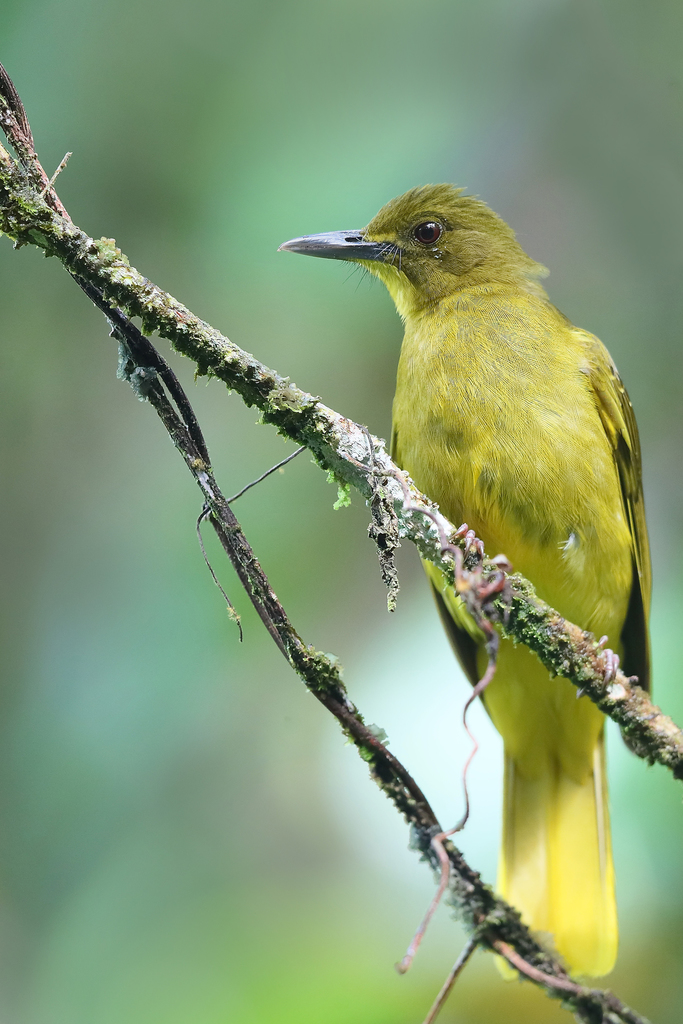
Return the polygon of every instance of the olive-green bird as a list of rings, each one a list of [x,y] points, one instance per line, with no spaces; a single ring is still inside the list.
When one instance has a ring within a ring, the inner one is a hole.
[[[315,256],[359,262],[386,284],[405,326],[393,410],[392,456],[453,523],[467,522],[483,540],[489,554],[502,553],[534,584],[540,596],[571,621],[599,636],[606,633],[628,672],[649,686],[648,618],[651,572],[642,490],[639,442],[632,406],[608,352],[596,337],[572,325],[551,303],[539,280],[547,271],[525,254],[510,227],[481,201],[443,183],[414,189],[386,204],[364,230],[306,236],[286,243],[280,248]],[[615,962],[618,938],[606,782],[603,715],[566,680],[550,680],[547,670],[527,648],[501,642],[497,672],[484,697],[486,708],[505,744],[504,817],[498,888],[535,931],[551,934],[557,949],[574,971],[591,977],[609,973]],[[425,567],[450,638],[463,668],[473,685],[487,664],[481,635],[442,575],[428,563]]]

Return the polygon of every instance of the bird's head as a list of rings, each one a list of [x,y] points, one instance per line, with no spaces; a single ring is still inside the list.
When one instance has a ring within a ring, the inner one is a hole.
[[[503,282],[513,283],[536,293],[543,292],[537,280],[546,273],[545,268],[528,257],[517,241],[511,228],[483,202],[448,183],[416,188],[388,202],[364,229],[332,232],[296,238],[283,244],[279,249],[315,256],[360,263],[384,282],[402,316],[431,305],[467,286]]]

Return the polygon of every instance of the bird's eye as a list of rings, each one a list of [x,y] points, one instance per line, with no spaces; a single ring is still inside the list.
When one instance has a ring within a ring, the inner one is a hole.
[[[443,232],[443,228],[440,223],[433,221],[427,221],[416,226],[413,230],[413,235],[416,241],[424,245],[434,245],[439,239]]]

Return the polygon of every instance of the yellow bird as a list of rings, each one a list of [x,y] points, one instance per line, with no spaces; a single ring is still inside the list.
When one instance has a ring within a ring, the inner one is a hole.
[[[598,338],[574,326],[552,305],[539,280],[547,271],[525,254],[510,227],[481,201],[443,183],[416,188],[386,204],[364,230],[308,236],[285,243],[281,248],[310,255],[359,262],[386,284],[405,326],[393,410],[392,455],[453,523],[467,522],[483,540],[489,554],[503,553],[534,584],[539,595],[566,618],[600,637],[606,633],[628,672],[649,686],[648,616],[652,578],[642,492],[639,440],[631,404],[609,354]],[[547,670],[527,648],[503,641],[496,674],[484,696],[485,706],[505,744],[504,817],[498,888],[536,932],[548,933],[571,969],[587,977],[608,974],[615,962],[618,938],[605,766],[603,715],[566,680],[550,680]],[[437,569],[425,564],[443,620],[462,667],[474,685],[487,663],[479,631]]]

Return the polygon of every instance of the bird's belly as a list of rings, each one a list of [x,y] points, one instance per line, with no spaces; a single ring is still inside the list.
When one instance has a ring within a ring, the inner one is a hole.
[[[466,423],[457,433],[457,446],[453,444],[454,427],[434,418],[411,437],[412,431],[401,430],[401,461],[415,481],[456,525],[465,522],[483,539],[489,557],[503,552],[516,570],[531,580],[542,598],[580,627],[608,635],[616,648],[626,612],[632,577],[631,538],[623,508],[617,472],[607,444],[588,450],[561,430],[532,430],[527,438],[511,441],[510,434],[489,430],[472,431]]]

